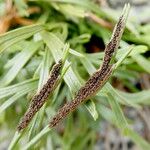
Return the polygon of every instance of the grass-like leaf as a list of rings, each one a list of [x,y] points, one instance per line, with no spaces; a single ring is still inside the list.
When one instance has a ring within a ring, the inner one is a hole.
[[[4,77],[1,82],[6,86],[7,85],[13,81],[19,72],[24,66],[31,58],[36,51],[38,50],[42,43],[40,42],[36,43],[38,42],[31,42],[20,52],[21,53],[17,55],[19,56],[15,59],[15,63],[14,64],[9,70]]]
[[[0,114],[4,111],[11,105],[19,99],[21,99],[21,97],[30,92],[36,89],[37,86],[37,82],[32,82],[34,83],[31,82],[30,84],[26,85],[26,88],[18,92],[14,95],[12,96],[7,100],[0,106]]]
[[[105,8],[99,5],[95,1],[87,0],[33,0],[29,3],[23,0],[14,0],[13,3],[7,1],[0,2],[1,14],[1,24],[5,23],[5,18],[9,32],[0,35],[0,101],[1,99],[0,108],[0,122],[5,124],[1,126],[2,132],[0,142],[11,141],[8,150],[23,149],[54,149],[59,146],[62,149],[68,150],[85,149],[94,149],[97,141],[97,134],[99,131],[99,121],[107,120],[109,124],[113,124],[116,128],[121,129],[122,136],[127,136],[140,148],[144,150],[149,150],[150,146],[144,139],[131,129],[127,121],[131,122],[123,113],[122,108],[130,107],[134,110],[144,106],[148,107],[150,104],[150,100],[148,77],[147,73],[150,73],[148,52],[150,46],[149,23],[134,22],[129,18],[127,24],[126,21],[129,10],[129,5],[126,5],[112,36],[111,40],[109,40],[112,32],[111,30],[118,19],[119,10],[114,10],[109,7]],[[61,58],[65,62],[56,85],[57,88],[51,92],[51,96],[47,97],[47,101],[35,115],[33,119],[27,128],[20,132],[16,131],[14,127],[14,123],[18,117],[13,120],[16,111],[22,112],[25,108],[23,100],[30,98],[34,94],[33,90],[40,91],[47,80],[51,67],[54,63],[58,63]],[[57,123],[71,112],[75,110],[82,102],[89,99],[84,105],[86,110],[81,107],[67,118],[63,124],[57,130],[53,132],[51,127],[55,127]],[[100,81],[100,88],[95,88],[94,94],[90,94],[93,88]],[[98,76],[93,76],[95,71],[99,72],[102,68],[103,73]],[[36,24],[24,27],[21,26],[26,24],[36,22]],[[92,76],[94,83],[85,80]],[[121,41],[122,32],[126,23],[126,28]],[[142,126],[142,132],[146,130],[146,126]],[[49,116],[52,119],[48,127]],[[15,132],[13,139],[10,139],[13,132]],[[93,85],[87,87],[87,82]],[[88,110],[92,116],[86,114]],[[97,119],[100,115],[104,118]],[[110,84],[108,80],[111,75]],[[105,52],[102,51],[105,45]],[[134,46],[130,47],[131,42]],[[117,52],[118,46],[121,46]],[[62,107],[63,103],[67,103]],[[70,43],[65,45],[65,42]],[[13,107],[17,109],[10,109]],[[8,134],[5,130],[10,132]],[[94,96],[93,98],[88,95]],[[91,120],[92,117],[95,121]],[[86,86],[83,86],[84,82]],[[102,89],[98,92],[101,87]]]
[[[19,90],[21,92],[22,91],[29,88],[32,84],[37,84],[37,79],[30,79],[25,81],[24,81],[20,83],[9,86],[8,87],[0,88],[0,99],[4,98],[13,94],[17,93]]]
[[[146,72],[150,73],[150,61],[145,59],[142,55],[138,54],[134,55],[132,55],[132,58],[143,68]]]
[[[0,53],[2,52],[9,47],[14,44],[24,39],[26,39],[33,35],[34,34],[38,32],[39,32],[45,28],[41,25],[30,25],[32,26],[22,27],[22,28],[11,31],[0,36]]]

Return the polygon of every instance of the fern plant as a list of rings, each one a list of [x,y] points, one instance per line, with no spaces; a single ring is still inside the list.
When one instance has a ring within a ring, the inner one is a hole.
[[[0,141],[5,141],[6,137],[9,141],[8,149],[37,149],[56,149],[57,145],[64,149],[93,149],[96,142],[96,135],[103,118],[120,130],[123,136],[127,136],[137,145],[144,150],[150,149],[150,144],[138,134],[130,127],[131,121],[123,112],[123,107],[131,107],[138,110],[145,105],[149,105],[150,93],[150,89],[140,91],[132,84],[139,76],[139,72],[144,72],[149,73],[149,60],[145,58],[142,54],[148,51],[150,46],[148,40],[148,32],[145,32],[148,26],[140,26],[140,31],[135,28],[134,24],[130,21],[127,22],[126,29],[122,39],[118,50],[116,52],[124,28],[128,12],[129,6],[125,6],[124,11],[115,29],[109,44],[107,46],[114,25],[118,18],[112,17],[110,12],[100,8],[93,2],[86,0],[81,1],[67,0],[42,0],[30,1],[26,4],[23,0],[19,1],[15,0],[11,7],[15,7],[16,13],[23,20],[27,18],[37,23],[32,25],[18,28],[5,33],[0,36],[0,51],[1,55],[0,62],[1,69],[0,74],[0,113],[0,123],[2,124],[1,131],[8,130],[5,136],[0,139]],[[106,46],[105,52],[87,53],[85,47],[85,43],[89,42],[93,34],[103,39]],[[132,93],[128,93],[117,89],[112,86],[113,78],[118,78],[123,82]],[[43,13],[33,16],[29,14],[30,8],[34,5]],[[52,130],[58,122],[67,116],[64,122],[59,123],[56,129]],[[27,112],[20,123],[17,131],[17,126],[21,117],[22,117],[27,109]],[[80,103],[84,102],[85,109]],[[135,44],[130,46],[130,42]],[[58,63],[52,68],[52,65]],[[69,113],[75,110],[71,115]],[[20,144],[25,143],[23,147]],[[69,43],[70,45],[64,43]]]

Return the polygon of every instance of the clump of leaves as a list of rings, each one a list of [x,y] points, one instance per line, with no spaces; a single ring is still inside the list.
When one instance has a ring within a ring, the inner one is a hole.
[[[21,142],[28,142],[22,149],[28,149],[32,147],[49,149],[53,147],[61,146],[64,149],[84,149],[88,147],[92,150],[96,142],[96,134],[102,117],[121,130],[124,136],[130,137],[137,145],[143,149],[150,149],[150,144],[129,127],[130,120],[124,116],[122,106],[128,106],[137,109],[144,105],[149,105],[149,89],[141,91],[132,85],[139,77],[139,72],[149,72],[149,60],[141,54],[147,52],[149,47],[147,32],[144,32],[146,27],[141,25],[139,32],[129,20],[127,27],[118,51],[114,51],[118,46],[124,27],[128,11],[120,18],[110,42],[106,47],[105,52],[91,53],[87,53],[84,44],[88,42],[93,34],[102,38],[105,44],[107,43],[111,34],[110,30],[117,19],[104,10],[98,7],[92,2],[87,0],[81,1],[63,0],[41,1],[41,0],[25,3],[22,1],[15,1],[15,7],[19,8],[18,11],[21,12],[27,12],[29,7],[34,5],[39,8],[44,13],[28,16],[28,19],[34,20],[37,24],[19,28],[11,31],[0,36],[0,50],[1,54],[0,65],[2,69],[0,73],[0,80],[1,84],[0,91],[0,97],[1,101],[0,110],[1,113],[0,120],[1,125],[5,122],[7,125],[2,128],[2,131],[9,130],[11,134],[7,139],[12,139],[8,149],[20,149]],[[94,121],[87,115],[87,111],[82,108],[69,115],[67,119],[63,124],[59,124],[63,137],[59,130],[52,131],[48,124],[49,118],[56,114],[50,123],[50,127],[54,126],[62,118],[72,111],[76,109],[79,104],[90,98],[84,105],[95,121]],[[47,84],[46,80],[50,81],[55,73],[55,69],[51,69],[54,63],[58,63],[63,57],[65,61],[60,72],[58,70],[59,78],[55,77],[60,81],[54,86],[47,91],[48,88],[44,88]],[[30,112],[31,108],[35,110],[30,119],[25,120],[25,124],[20,126],[19,130],[27,126],[28,122],[32,121],[27,128],[20,132],[16,131],[17,124],[27,108],[30,102],[27,100],[33,98],[27,114]],[[126,86],[131,93],[124,92],[115,88],[110,84],[111,80],[104,85],[111,74],[112,80],[115,76],[122,81],[122,84]],[[33,91],[37,89],[39,93],[45,89],[46,96],[39,94],[34,96]],[[72,99],[74,100],[69,102],[56,113],[61,104]],[[68,54],[64,51],[66,42],[69,42],[71,48],[67,48]],[[42,102],[37,109],[37,99],[39,95]],[[126,40],[139,44],[131,47]],[[76,105],[72,105],[79,96],[80,99]],[[97,21],[97,18],[100,18],[105,22]],[[88,76],[92,77],[84,84]],[[100,92],[97,90],[103,86]],[[91,97],[93,90],[95,95]],[[49,93],[52,93],[50,97],[47,97]],[[16,130],[14,138],[11,138]],[[52,70],[50,77],[49,70]],[[27,13],[22,13],[23,17]],[[97,17],[95,21],[93,15]],[[82,129],[82,134],[78,131]],[[112,75],[112,70],[115,73]],[[111,65],[115,62],[114,66]],[[135,91],[138,93],[133,93]]]

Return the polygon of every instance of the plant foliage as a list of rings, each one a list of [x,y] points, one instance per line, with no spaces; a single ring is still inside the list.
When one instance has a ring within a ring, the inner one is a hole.
[[[111,63],[115,62],[114,71],[111,78],[97,94],[81,106],[73,113],[69,115],[64,122],[59,124],[58,130],[52,130],[47,124],[64,102],[69,101],[75,97],[76,93],[87,80],[102,64],[104,55],[104,51],[93,53],[88,53],[86,47],[93,35],[101,39],[106,46],[112,33],[112,28],[118,20],[119,15],[111,16],[109,11],[103,9],[90,0],[30,0],[26,2],[23,0],[14,0],[13,4],[17,12],[21,19],[28,19],[33,21],[33,25],[24,26],[13,28],[10,31],[0,35],[0,124],[0,130],[7,131],[0,139],[3,142],[6,138],[9,142],[9,150],[23,149],[25,150],[33,148],[38,149],[54,149],[58,146],[65,150],[84,149],[93,149],[96,142],[96,134],[102,121],[106,120],[120,130],[123,136],[127,136],[137,145],[144,150],[150,150],[150,144],[135,131],[131,128],[132,122],[123,112],[123,107],[130,107],[139,111],[144,106],[150,106],[150,89],[140,90],[134,84],[140,77],[140,73],[150,73],[150,64],[149,57],[144,56],[150,50],[150,45],[149,41],[150,37],[148,30],[149,26],[136,23],[136,25],[129,19],[119,47]],[[57,63],[63,58],[65,62],[62,68],[59,83],[52,91],[53,91],[46,102],[33,118],[27,128],[20,132],[17,131],[17,125],[20,119],[28,108],[30,101],[35,93],[41,89],[47,80],[52,69],[53,64]],[[116,78],[122,82],[122,85],[126,86],[130,93],[113,87],[113,78]],[[99,24],[89,14],[91,13],[98,18],[108,20],[103,24]],[[34,6],[39,9],[37,13],[30,14],[29,8]],[[69,43],[68,53],[65,51],[66,47],[65,43]],[[5,5],[6,1],[1,1],[0,5]],[[63,135],[59,132],[63,129]],[[24,142],[25,146],[21,147]],[[133,43],[132,46],[128,43]]]

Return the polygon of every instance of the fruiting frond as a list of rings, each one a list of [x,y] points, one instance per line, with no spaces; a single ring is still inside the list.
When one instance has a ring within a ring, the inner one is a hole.
[[[125,6],[123,12],[123,13],[119,19],[114,29],[112,37],[105,49],[105,53],[102,65],[99,70],[96,71],[89,79],[85,84],[84,86],[80,88],[80,89],[75,96],[75,98],[70,102],[66,103],[63,107],[58,110],[57,114],[53,117],[52,121],[50,121],[49,125],[50,127],[54,127],[64,118],[70,113],[76,109],[80,104],[84,102],[95,94],[96,94],[97,91],[102,88],[104,84],[108,81],[109,77],[110,77],[113,70],[113,66],[109,64],[115,51],[118,47],[121,37],[125,27],[127,16],[129,9],[129,5]]]

